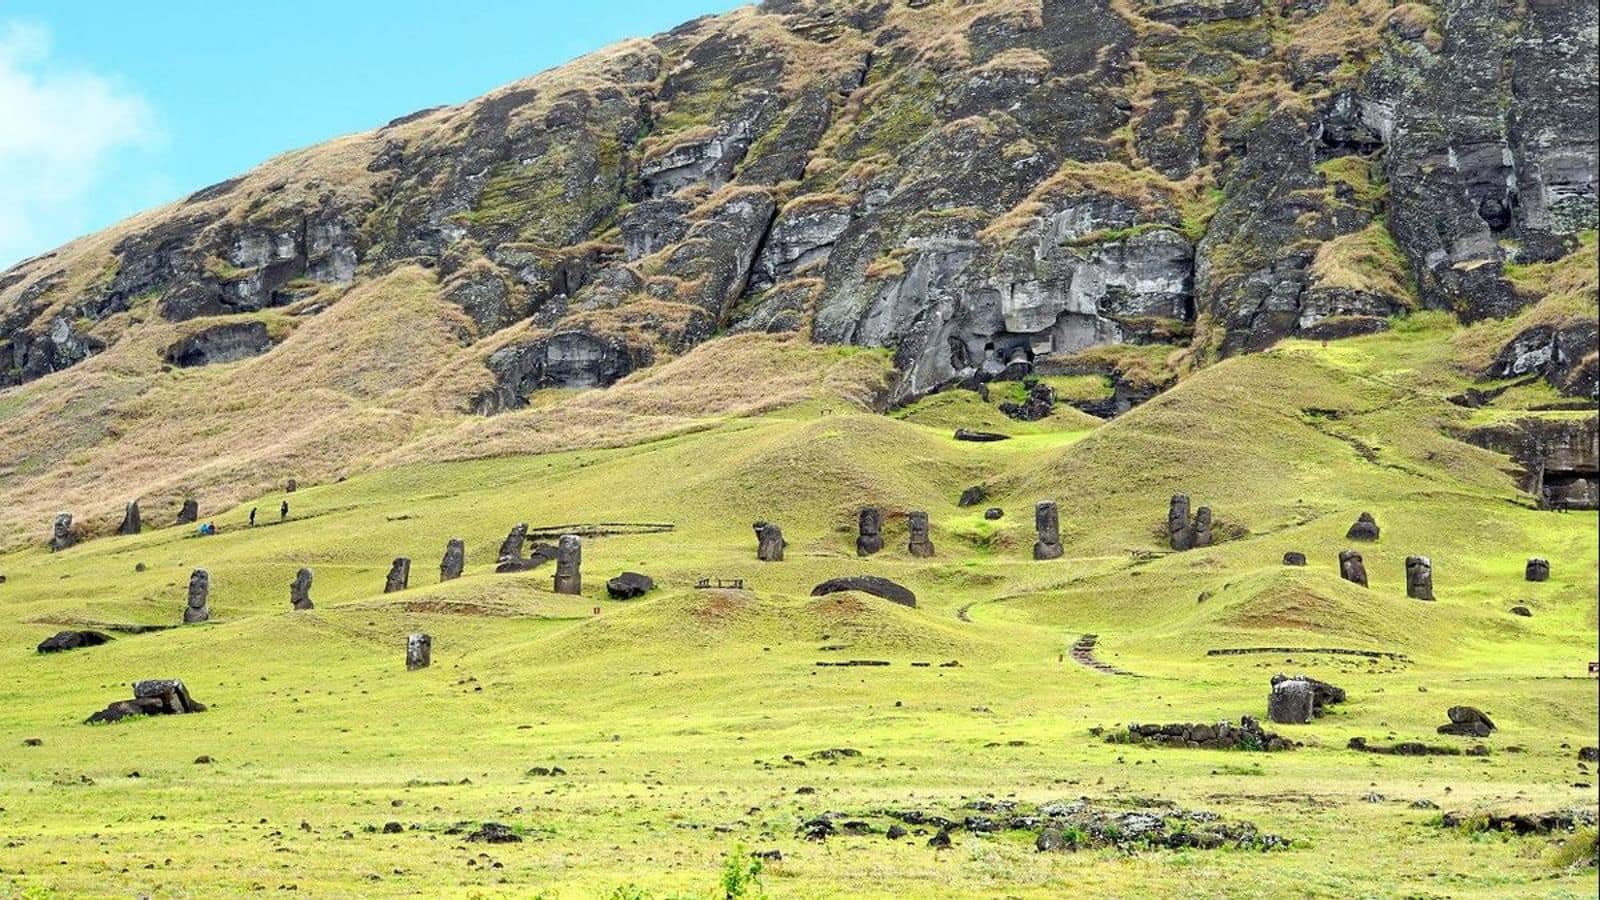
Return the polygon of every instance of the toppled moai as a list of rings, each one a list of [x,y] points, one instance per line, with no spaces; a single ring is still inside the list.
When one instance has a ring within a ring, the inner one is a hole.
[[[574,595],[581,593],[581,540],[577,535],[570,534],[559,537],[556,554],[556,569],[553,579],[553,589],[555,593]]]
[[[1485,713],[1473,707],[1465,706],[1452,706],[1447,711],[1448,723],[1437,727],[1437,733],[1476,737],[1488,737],[1497,727]]]
[[[165,715],[205,712],[206,706],[192,698],[182,681],[174,679],[157,679],[136,682],[133,686],[134,699],[110,703],[105,709],[95,713],[86,720],[86,724],[109,723],[133,716]]]
[[[105,633],[92,630],[68,630],[59,632],[37,645],[36,651],[41,654],[54,653],[101,645],[114,639]]]
[[[198,520],[198,501],[192,498],[187,498],[183,502],[176,519],[176,525],[191,524]]]
[[[646,575],[634,572],[624,572],[607,581],[607,592],[609,597],[614,600],[628,600],[640,597],[654,589],[655,585],[653,579]]]
[[[1423,556],[1408,556],[1405,563],[1406,593],[1408,597],[1428,601],[1434,600],[1432,576],[1431,558]]]
[[[1365,541],[1379,541],[1380,529],[1371,513],[1363,511],[1347,532],[1347,539]]]
[[[138,500],[126,503],[124,517],[118,528],[118,535],[138,535],[141,530],[141,515]]]
[[[913,557],[927,558],[934,556],[935,550],[929,532],[929,520],[928,513],[921,511],[914,511],[907,514],[909,531],[908,550]]]
[[[78,543],[78,537],[73,525],[73,516],[68,512],[63,511],[57,514],[53,522],[50,548],[52,552],[68,549]]]
[[[875,507],[865,507],[860,510],[858,518],[858,536],[855,548],[858,556],[869,556],[881,551],[883,547],[881,511]]]
[[[1035,522],[1038,537],[1033,549],[1034,560],[1051,560],[1059,558],[1064,554],[1060,541],[1058,508],[1054,501],[1038,501],[1035,510]]]
[[[185,624],[205,622],[210,619],[209,596],[209,572],[204,569],[194,569],[191,574],[188,587],[187,600],[183,618]]]
[[[1361,554],[1353,550],[1340,551],[1339,558],[1340,578],[1360,585],[1364,587],[1368,586],[1367,574]]]
[[[408,636],[406,648],[406,669],[415,670],[429,667],[431,663],[431,636],[425,633],[413,633]]]
[[[963,508],[977,506],[986,500],[988,496],[986,488],[982,485],[973,485],[963,490],[958,499],[957,505]]]
[[[398,557],[393,560],[385,581],[384,593],[392,593],[404,590],[408,587],[410,566],[411,562],[409,558],[403,557]]]
[[[1284,554],[1282,564],[1286,566],[1292,566],[1303,567],[1307,565],[1307,557],[1303,552],[1295,551],[1289,551]]]
[[[315,608],[310,595],[313,578],[312,570],[308,568],[300,568],[294,580],[290,586],[290,600],[293,608],[297,610],[309,610]]]
[[[783,561],[786,542],[779,526],[773,523],[763,521],[753,522],[753,528],[758,539],[757,555],[759,560],[764,562]]]
[[[1534,557],[1527,560],[1525,571],[1525,580],[1529,582],[1544,582],[1548,580],[1550,575],[1550,565],[1547,559]]]
[[[440,566],[440,581],[442,582],[458,578],[462,575],[464,568],[464,543],[461,539],[453,538],[448,541]]]
[[[1190,498],[1185,494],[1176,494],[1171,497],[1169,504],[1168,524],[1169,544],[1171,550],[1180,551],[1192,549],[1194,535],[1190,517]]]
[[[497,558],[497,562],[510,562],[520,560],[529,525],[525,523],[517,523],[511,530],[502,543]]]

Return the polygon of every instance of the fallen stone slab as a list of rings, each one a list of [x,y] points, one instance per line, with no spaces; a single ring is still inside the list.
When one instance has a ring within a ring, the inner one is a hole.
[[[1009,435],[991,432],[958,428],[954,434],[954,439],[958,441],[975,442],[995,442],[1009,440]]]
[[[857,591],[870,594],[900,605],[913,608],[917,607],[917,600],[915,594],[907,588],[886,578],[869,575],[863,575],[830,579],[815,586],[811,592],[811,596],[818,597],[845,591]]]
[[[67,630],[62,631],[43,641],[36,648],[38,653],[54,653],[89,647],[98,646],[113,640],[112,637],[101,632],[90,630]]]

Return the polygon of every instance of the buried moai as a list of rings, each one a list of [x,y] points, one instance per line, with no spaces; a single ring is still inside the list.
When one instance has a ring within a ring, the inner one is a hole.
[[[497,559],[498,562],[516,561],[520,559],[529,526],[525,523],[518,523],[510,531],[500,547]]]
[[[1363,511],[1347,532],[1347,539],[1365,541],[1378,541],[1380,534],[1380,529],[1371,513]]]
[[[294,580],[290,586],[290,600],[294,609],[301,610],[309,610],[315,608],[310,595],[313,578],[312,570],[308,568],[300,568]]]
[[[1187,494],[1176,494],[1171,497],[1167,525],[1170,549],[1177,551],[1189,550],[1193,545],[1193,528],[1190,521],[1190,500]]]
[[[1213,543],[1212,530],[1212,513],[1209,507],[1201,505],[1196,512],[1192,532],[1192,544],[1193,548],[1209,547]]]
[[[412,633],[407,637],[406,654],[406,670],[415,670],[429,667],[431,663],[431,636],[425,633]]]
[[[1339,560],[1340,578],[1360,585],[1364,587],[1368,586],[1368,579],[1361,554],[1353,550],[1340,551]]]
[[[909,528],[908,551],[914,557],[926,558],[935,556],[935,549],[929,533],[929,520],[928,513],[924,511],[914,511],[906,514]]]
[[[857,556],[868,556],[880,552],[883,547],[881,512],[877,507],[865,507],[860,510],[858,518],[858,535],[856,547]]]
[[[1307,565],[1307,557],[1303,552],[1295,551],[1289,551],[1284,554],[1282,564],[1286,566],[1294,566],[1303,567]]]
[[[386,578],[384,593],[392,593],[404,590],[408,587],[411,560],[405,557],[399,557],[394,559]]]
[[[191,524],[197,521],[198,517],[198,501],[192,498],[187,498],[183,502],[176,519],[176,524]]]
[[[1064,554],[1060,541],[1059,524],[1059,515],[1057,505],[1054,501],[1038,501],[1035,510],[1035,521],[1038,537],[1033,549],[1033,559],[1038,560],[1051,560],[1059,558]]]
[[[581,593],[581,539],[576,535],[569,534],[559,537],[556,553],[556,569],[553,579],[553,589],[555,593],[575,595]]]
[[[453,538],[448,541],[440,566],[440,581],[442,582],[458,578],[462,575],[464,568],[464,542],[460,539]]]
[[[1431,601],[1435,599],[1433,592],[1431,558],[1423,556],[1408,556],[1405,563],[1406,593],[1409,598]]]
[[[210,619],[209,596],[209,572],[204,569],[195,569],[191,574],[188,589],[186,606],[183,618],[185,624],[205,622]]]
[[[1529,582],[1546,582],[1550,576],[1550,563],[1545,558],[1529,558],[1526,563],[1525,572],[1525,580]]]
[[[766,562],[783,561],[786,544],[781,529],[778,525],[764,521],[753,522],[753,528],[758,540],[757,554],[758,560]]]
[[[59,512],[53,522],[50,548],[52,552],[68,549],[76,544],[78,540],[77,534],[73,527],[73,516],[68,512]]]
[[[124,517],[118,528],[118,535],[138,535],[141,530],[141,515],[138,500],[126,503]]]

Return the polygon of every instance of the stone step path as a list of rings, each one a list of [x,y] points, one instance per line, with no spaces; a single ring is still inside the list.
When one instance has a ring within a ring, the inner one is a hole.
[[[1102,662],[1094,657],[1093,651],[1099,637],[1094,634],[1084,634],[1073,644],[1070,650],[1071,655],[1075,662],[1102,673],[1117,676],[1138,677],[1133,673]]]

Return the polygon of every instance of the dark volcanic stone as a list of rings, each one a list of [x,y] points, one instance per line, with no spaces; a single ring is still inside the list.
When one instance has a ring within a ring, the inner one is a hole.
[[[819,584],[812,589],[811,596],[816,597],[843,591],[859,591],[873,595],[907,607],[917,607],[916,595],[907,588],[888,579],[877,576],[864,575],[831,579]]]
[[[37,653],[53,653],[100,645],[113,640],[110,636],[100,632],[89,630],[66,630],[58,633],[40,643],[37,647]]]
[[[1303,567],[1307,565],[1307,558],[1304,553],[1296,551],[1289,551],[1284,554],[1282,564],[1286,566],[1296,566]]]
[[[1380,530],[1373,516],[1368,512],[1362,512],[1356,521],[1347,532],[1347,539],[1365,541],[1375,541],[1379,539]]]
[[[974,485],[963,490],[958,500],[958,506],[963,507],[969,507],[978,505],[987,499],[987,492],[984,486],[980,485]]]
[[[998,507],[990,507],[984,511],[984,519],[992,521],[1003,518],[1004,513],[1003,509]]]
[[[995,442],[1009,440],[1011,436],[992,432],[964,429],[957,429],[954,435],[954,440],[972,442]]]
[[[1477,737],[1486,737],[1497,728],[1485,713],[1475,708],[1467,706],[1452,706],[1447,711],[1448,723],[1437,728],[1437,733]]]
[[[1525,580],[1531,582],[1543,582],[1548,580],[1550,573],[1550,565],[1547,559],[1539,558],[1528,558],[1525,569]]]
[[[1518,605],[1511,608],[1510,611],[1513,615],[1524,617],[1532,617],[1533,614],[1530,608],[1524,605]]]
[[[619,600],[635,599],[654,589],[655,585],[653,581],[649,576],[634,572],[625,572],[607,581],[607,592],[612,599]]]

